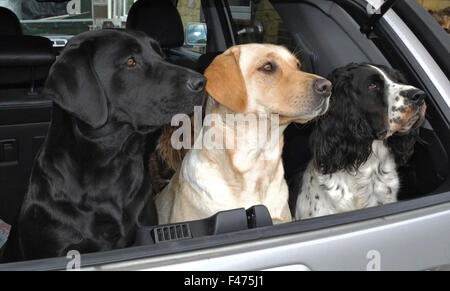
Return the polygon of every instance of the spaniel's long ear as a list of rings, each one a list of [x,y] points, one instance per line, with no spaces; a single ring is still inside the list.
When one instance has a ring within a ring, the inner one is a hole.
[[[414,146],[417,141],[421,141],[420,136],[420,128],[416,128],[407,134],[403,135],[398,133],[396,133],[387,139],[387,144],[394,156],[397,166],[405,166],[409,161],[414,152]]]
[[[108,111],[106,95],[95,70],[92,63],[93,45],[89,39],[79,44],[73,43],[64,50],[51,69],[44,88],[44,95],[49,98],[66,111],[94,128],[98,128],[106,123],[108,116]]]
[[[355,170],[363,163],[367,160],[371,153],[372,135],[372,131],[369,124],[356,108],[352,97],[353,89],[351,84],[352,80],[352,76],[349,71],[354,65],[336,70],[329,78],[333,83],[333,92],[328,113],[319,119],[316,124],[310,138],[310,143],[313,155],[313,160],[315,168],[324,174],[329,174],[341,170]]]
[[[247,94],[245,82],[239,65],[240,49],[239,47],[233,47],[216,57],[209,67],[206,70],[204,74],[207,79],[206,89],[209,95],[213,97],[217,102],[236,112],[243,112],[247,105]]]

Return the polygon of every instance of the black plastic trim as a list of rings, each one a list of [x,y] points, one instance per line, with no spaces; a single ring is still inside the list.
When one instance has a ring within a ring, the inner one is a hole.
[[[212,0],[206,0],[209,1],[205,3],[209,9],[214,8],[214,17],[215,15],[214,24],[218,27],[216,27],[214,32],[217,32],[219,28],[221,33],[222,31],[223,38],[225,42],[225,47],[221,47],[223,46],[218,47],[216,51],[225,51],[229,47],[234,45],[235,43],[233,32],[230,25],[229,12],[226,5],[225,0],[218,0],[220,1]],[[209,49],[208,47],[208,51],[210,51]],[[217,25],[220,24],[220,28],[219,25]]]
[[[216,0],[202,0],[202,5],[207,25],[207,52],[225,51],[227,48],[227,41],[224,30],[224,26],[222,24],[223,20],[222,20],[219,12],[216,6]]]

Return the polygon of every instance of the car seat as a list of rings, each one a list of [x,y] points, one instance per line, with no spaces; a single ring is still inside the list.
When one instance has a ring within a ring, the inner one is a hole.
[[[6,8],[2,7],[0,7],[0,35],[22,35],[22,30],[20,22],[17,16],[10,10]]]
[[[180,14],[172,1],[162,0],[137,0],[130,9],[126,25],[127,29],[137,30],[142,31],[159,42],[166,55],[169,62],[196,70],[197,66],[197,60],[176,53],[176,49],[181,48],[184,44],[184,29]]]
[[[20,206],[26,189],[34,158],[47,133],[51,112],[52,102],[46,99],[40,93],[48,74],[50,68],[56,57],[53,50],[51,41],[47,38],[35,36],[23,36],[18,18],[10,11],[0,7],[0,217],[8,223],[12,225]]]

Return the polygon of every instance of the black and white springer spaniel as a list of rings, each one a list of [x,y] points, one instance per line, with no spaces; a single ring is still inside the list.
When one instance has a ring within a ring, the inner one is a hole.
[[[313,157],[303,176],[303,181],[296,205],[296,218],[301,219],[332,214],[395,202],[399,188],[399,179],[396,167],[406,163],[412,155],[415,143],[419,135],[419,129],[425,118],[426,105],[424,101],[426,94],[422,91],[407,84],[403,76],[397,71],[384,66],[378,66],[365,64],[352,64],[335,70],[330,77],[334,87],[329,112],[317,121],[310,140]]]

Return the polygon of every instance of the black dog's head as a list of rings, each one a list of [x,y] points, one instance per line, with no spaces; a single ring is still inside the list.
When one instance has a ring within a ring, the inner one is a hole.
[[[162,125],[169,123],[173,115],[179,113],[189,113],[193,111],[194,105],[201,104],[206,80],[203,76],[188,69],[167,63],[163,58],[161,49],[155,41],[142,33],[122,30],[105,30],[93,32],[86,32],[71,39],[51,69],[50,73],[45,86],[44,93],[62,108],[73,116],[94,128],[99,128],[109,122],[123,123],[130,124],[134,130],[142,132],[149,132]]]
[[[403,76],[397,71],[387,67],[368,64],[352,64],[335,70],[329,79],[333,84],[334,89],[328,114],[319,120],[311,138],[315,165],[322,173],[331,173],[341,169],[354,170],[367,160],[372,150],[371,146],[374,140],[384,140],[394,154],[398,163],[403,164],[408,160],[412,153],[414,144],[418,135],[418,127],[424,122],[426,107],[424,102],[425,92],[407,84]]]

